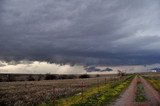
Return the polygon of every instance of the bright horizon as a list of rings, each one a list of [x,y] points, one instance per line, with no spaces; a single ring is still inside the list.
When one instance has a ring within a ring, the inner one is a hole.
[[[86,74],[84,73],[93,74],[116,74],[117,72],[117,70],[125,71],[125,69],[127,73],[142,72],[148,72],[152,71],[149,69],[156,68],[158,65],[160,68],[160,64],[156,64],[145,66],[141,65],[123,66],[90,66],[76,65],[72,65],[72,66],[68,64],[63,65],[52,63],[43,62],[33,61],[21,61],[17,63],[15,62],[8,62],[10,63],[0,61],[0,73],[13,73],[30,74],[44,74],[48,73],[55,74]],[[113,70],[111,71],[100,72],[100,70],[104,70],[105,68],[109,68]],[[93,72],[87,72],[88,68],[92,68],[90,67],[94,68],[90,70]],[[97,71],[96,70],[96,69],[101,69]]]

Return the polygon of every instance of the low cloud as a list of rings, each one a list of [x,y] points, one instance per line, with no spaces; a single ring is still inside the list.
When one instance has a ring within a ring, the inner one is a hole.
[[[101,69],[94,67],[96,66],[89,66],[85,68],[86,72],[107,72],[114,71],[110,68]]]
[[[85,68],[86,72],[100,72],[101,70],[93,66],[91,67],[89,67]]]
[[[2,67],[6,66],[6,63],[1,61],[0,62],[0,67]]]
[[[159,67],[155,67],[157,68],[153,68],[149,70],[154,70],[158,72],[160,72],[160,68]]]
[[[109,72],[114,70],[110,68],[106,68],[106,69],[100,71],[103,72]]]

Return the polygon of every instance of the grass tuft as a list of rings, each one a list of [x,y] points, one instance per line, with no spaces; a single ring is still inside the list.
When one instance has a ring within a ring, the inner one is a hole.
[[[137,102],[143,102],[147,101],[147,99],[145,95],[144,89],[141,83],[141,82],[138,81],[137,84],[137,88],[135,100]]]

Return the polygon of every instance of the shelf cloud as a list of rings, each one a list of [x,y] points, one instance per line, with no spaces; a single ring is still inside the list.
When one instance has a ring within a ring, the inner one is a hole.
[[[0,60],[10,61],[12,60],[16,61],[25,60],[48,61],[47,62],[64,64],[68,63],[71,64],[82,64],[91,65],[95,64],[124,65],[138,65],[160,63],[160,29],[160,1],[158,0],[97,0],[36,0],[0,0]]]

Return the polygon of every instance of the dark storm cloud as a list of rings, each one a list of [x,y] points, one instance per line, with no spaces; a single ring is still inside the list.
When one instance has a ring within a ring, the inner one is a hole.
[[[110,68],[105,68],[107,69],[102,70],[102,72],[108,71],[109,72],[114,70]]]
[[[87,67],[85,68],[86,72],[100,72],[101,70],[93,66],[89,67]]]
[[[26,59],[53,62],[65,64],[66,63],[74,64],[78,63],[91,64],[109,64],[113,65],[122,64],[149,64],[156,63],[160,62],[160,57],[159,53],[160,49],[159,44],[160,36],[159,32],[160,22],[159,20],[160,16],[160,12],[158,11],[160,8],[160,2],[157,0],[121,0],[123,1],[115,0],[67,0],[21,0],[1,0],[0,3],[0,58],[6,60],[21,60]]]
[[[159,67],[155,67],[157,68],[153,68],[149,70],[154,70],[158,72],[160,72],[160,68]]]
[[[114,71],[110,68],[101,69],[94,67],[96,66],[88,66],[90,67],[86,67],[85,70],[88,72],[105,72]]]
[[[107,67],[108,68],[102,69],[97,68],[94,66],[90,66],[83,68],[87,71],[85,72],[107,72],[114,71],[112,69]]]

